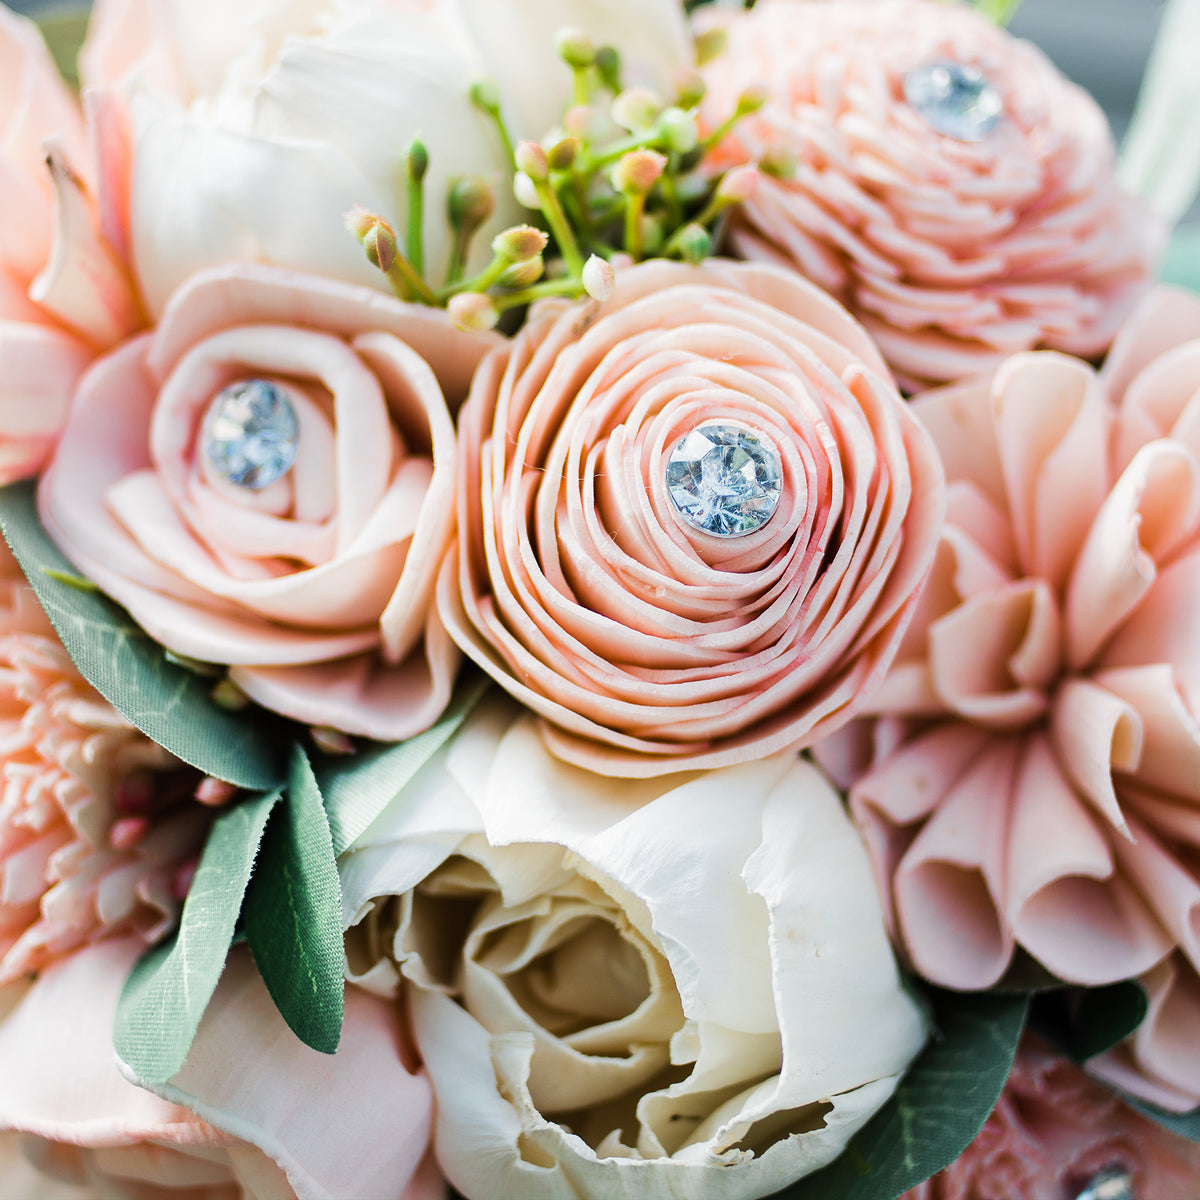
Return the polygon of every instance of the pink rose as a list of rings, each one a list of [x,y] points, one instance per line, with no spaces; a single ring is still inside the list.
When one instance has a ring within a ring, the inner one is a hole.
[[[1200,1191],[1200,1147],[1169,1133],[1136,1114],[1066,1060],[1055,1055],[1037,1039],[1027,1038],[1021,1045],[1002,1096],[978,1136],[954,1163],[925,1183],[905,1193],[901,1200],[1072,1200],[1103,1171],[1119,1172],[1129,1177],[1133,1195],[1151,1200],[1193,1200]]]
[[[890,382],[874,347],[858,325],[822,292],[780,269],[714,261],[698,267],[656,262],[619,274],[616,296],[603,304],[547,306],[481,366],[460,419],[459,539],[439,578],[439,608],[454,640],[511,694],[542,715],[555,754],[603,773],[638,776],[735,763],[805,744],[850,718],[873,690],[898,647],[927,571],[942,516],[942,480],[934,449]],[[726,424],[777,450],[781,484],[775,514],[750,533],[725,538],[688,523],[669,493],[665,472],[676,442],[710,420]]]
[[[279,1017],[245,949],[231,956],[182,1071],[156,1096],[126,1081],[113,1063],[111,1032],[117,997],[141,946],[119,939],[85,949],[54,966],[26,989],[0,993],[0,1178],[6,1186],[28,1178],[28,1195],[56,1198],[101,1195],[118,1200],[168,1200],[176,1196],[229,1200],[328,1200],[349,1196],[386,1200],[440,1200],[446,1191],[426,1153],[433,1119],[430,1085],[412,1064],[415,1056],[394,1003],[348,988],[342,1039],[337,1055],[321,1055],[298,1042]]]
[[[912,388],[974,375],[1017,351],[1046,346],[1089,357],[1102,352],[1148,280],[1160,233],[1154,218],[1114,182],[1112,139],[1101,112],[1088,94],[1067,82],[1034,46],[1015,40],[967,5],[930,0],[840,0],[835,5],[766,0],[748,12],[709,17],[729,30],[729,48],[706,68],[707,108],[714,122],[729,111],[742,89],[765,84],[771,91],[766,107],[740,124],[719,150],[716,163],[742,162],[781,148],[800,157],[794,179],[766,179],[731,219],[731,245],[741,257],[786,264],[832,292],[866,325],[902,384]],[[945,71],[965,70],[961,96],[983,87],[976,112],[993,114],[971,130],[944,133],[929,119],[920,87],[938,97],[952,83]]]
[[[1017,355],[992,378],[930,393],[913,404],[940,449],[948,480],[948,517],[927,590],[890,675],[869,706],[882,719],[847,731],[817,753],[843,781],[859,772],[848,743],[869,740],[875,762],[851,789],[851,805],[871,849],[899,943],[918,972],[947,987],[983,988],[999,980],[1020,945],[1063,980],[1093,985],[1140,975],[1178,947],[1192,963],[1200,962],[1200,724],[1200,674],[1196,614],[1200,591],[1200,298],[1164,289],[1147,301],[1119,337],[1103,373],[1052,352]]]
[[[230,665],[230,677],[257,702],[301,721],[386,740],[406,738],[430,725],[448,700],[458,657],[431,608],[435,572],[454,525],[455,443],[448,401],[458,403],[476,363],[500,338],[457,331],[444,312],[398,302],[366,289],[267,268],[241,266],[201,273],[175,295],[155,333],[130,341],[95,364],[79,388],[59,449],[40,486],[41,520],[64,553],[163,645],[184,656]],[[266,379],[296,424],[285,438],[295,462],[266,487],[236,482],[215,463],[204,417],[218,396],[238,383]]]

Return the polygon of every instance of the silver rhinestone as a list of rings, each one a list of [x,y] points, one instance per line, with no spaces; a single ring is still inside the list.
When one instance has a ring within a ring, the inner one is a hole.
[[[1104,1168],[1095,1174],[1075,1196],[1075,1200],[1135,1200],[1132,1174],[1120,1165],[1112,1165]]]
[[[209,463],[217,475],[235,485],[253,490],[262,490],[287,474],[295,460],[298,442],[298,423],[292,403],[281,390],[265,380],[253,379],[229,385],[214,397],[205,415],[202,431],[202,446]]]
[[[905,99],[936,132],[964,142],[981,142],[1000,122],[1004,113],[1003,98],[978,67],[946,60],[932,63],[909,71],[904,80]]]
[[[782,467],[780,455],[771,441],[764,435],[737,424],[706,421],[680,439],[671,450],[666,467],[666,484],[673,504],[685,520],[699,530],[718,537],[731,538],[747,535],[761,529],[776,511],[782,488]]]

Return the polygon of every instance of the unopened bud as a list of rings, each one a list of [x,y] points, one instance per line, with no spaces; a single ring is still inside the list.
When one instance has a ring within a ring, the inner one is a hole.
[[[707,85],[698,71],[684,67],[676,70],[671,77],[672,92],[679,107],[686,109],[694,108],[700,104],[707,90]]]
[[[674,239],[683,260],[694,265],[704,260],[712,251],[712,238],[708,231],[699,224],[691,223],[681,229]]]
[[[789,147],[780,144],[770,146],[756,165],[761,173],[776,179],[789,180],[794,178],[799,164],[798,154]]]
[[[499,319],[499,312],[490,298],[483,293],[467,292],[452,297],[447,304],[447,310],[454,324],[463,330],[482,332],[494,328]]]
[[[451,183],[447,197],[447,214],[451,225],[467,237],[485,223],[495,210],[495,194],[490,185],[479,176],[469,176],[456,179]]]
[[[727,48],[728,38],[726,31],[719,27],[713,27],[698,35],[695,40],[696,65],[702,67],[720,55]]]
[[[568,170],[574,162],[580,148],[580,141],[575,136],[568,136],[562,138],[547,150],[547,161],[550,169],[559,171]]]
[[[611,108],[611,116],[616,123],[630,132],[641,133],[649,131],[654,125],[662,109],[661,98],[648,88],[642,87],[631,87],[622,92],[614,98]]]
[[[520,141],[517,146],[515,152],[515,159],[518,169],[523,172],[536,184],[545,182],[548,178],[548,164],[545,150],[537,142],[527,141]]]
[[[670,107],[663,111],[657,122],[657,130],[672,150],[679,154],[687,154],[696,147],[699,141],[699,131],[695,118],[679,107]]]
[[[599,301],[606,301],[613,295],[616,283],[616,273],[611,264],[593,253],[587,260],[582,271],[582,283],[588,295]]]
[[[766,103],[769,98],[769,89],[764,85],[759,84],[750,86],[742,92],[738,98],[735,113],[738,118],[744,117],[760,110]]]
[[[612,184],[617,191],[626,196],[647,195],[661,176],[667,161],[665,156],[655,151],[646,150],[628,152],[614,166],[611,175]]]
[[[514,175],[513,184],[513,192],[516,199],[523,207],[531,209],[540,209],[540,199],[538,195],[536,186],[528,175],[524,171],[519,171]]]
[[[345,216],[346,228],[359,240],[369,261],[376,267],[385,273],[390,270],[396,259],[397,245],[394,231],[388,222],[376,214],[356,206]]]
[[[490,79],[477,80],[471,87],[469,93],[472,104],[484,112],[494,116],[499,114],[501,106],[500,94],[496,84]]]
[[[620,55],[616,48],[610,45],[606,45],[597,49],[594,64],[604,86],[610,91],[615,94],[622,90],[621,75],[621,60]]]
[[[429,164],[429,157],[427,149],[424,144],[419,138],[415,138],[410,144],[406,157],[406,167],[409,177],[415,182],[421,182],[426,174]]]
[[[238,793],[236,785],[207,775],[197,786],[194,793],[195,800],[208,807],[219,807],[229,802]]]
[[[376,222],[382,220],[377,215],[356,204],[349,211],[345,213],[343,218],[345,227],[360,243]]]
[[[513,264],[504,271],[496,282],[501,287],[522,289],[531,286],[540,280],[544,273],[546,263],[540,254],[533,258]]]
[[[740,203],[750,199],[756,193],[760,180],[760,175],[756,166],[746,165],[733,168],[724,174],[716,188],[715,196],[726,204]]]
[[[574,69],[579,70],[592,66],[596,57],[596,51],[588,36],[578,29],[565,28],[559,30],[555,39],[556,51],[561,59]]]
[[[517,225],[503,231],[492,240],[492,250],[496,256],[512,262],[523,262],[536,257],[542,253],[548,243],[548,236],[544,231],[528,225]]]

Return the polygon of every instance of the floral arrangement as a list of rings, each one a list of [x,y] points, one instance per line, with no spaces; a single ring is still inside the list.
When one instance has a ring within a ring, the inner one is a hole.
[[[1200,1186],[1200,271],[1168,243],[1200,180],[1200,93],[1186,48],[1200,38],[1200,4],[1172,0],[1121,158],[1096,103],[1004,27],[1012,4],[958,0],[761,0],[756,4],[557,0],[98,0],[59,72],[37,26],[0,5],[0,521],[8,546],[0,567],[0,1198],[527,1200],[639,1197],[819,1200],[1196,1200]]]

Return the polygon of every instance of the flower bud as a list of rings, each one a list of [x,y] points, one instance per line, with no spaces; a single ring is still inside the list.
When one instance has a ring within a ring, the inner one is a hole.
[[[699,132],[696,119],[679,107],[668,107],[660,116],[657,123],[657,129],[672,151],[681,154],[686,154],[695,148],[699,141]]]
[[[528,225],[518,225],[503,231],[493,239],[492,248],[495,255],[514,263],[523,262],[536,257],[542,253],[548,243],[548,236],[544,231]]]
[[[235,785],[211,776],[206,776],[197,786],[194,793],[194,800],[209,807],[220,807],[232,800],[239,790]]]
[[[558,171],[567,170],[572,166],[580,148],[579,139],[573,136],[568,136],[562,138],[547,150],[547,161],[550,169]]]
[[[621,77],[621,60],[620,55],[616,48],[610,45],[606,45],[597,49],[595,57],[595,66],[605,87],[615,95],[622,90]]]
[[[665,156],[653,150],[640,150],[626,153],[614,166],[611,175],[612,183],[618,192],[627,196],[647,195],[661,176],[667,161]]]
[[[613,295],[616,283],[616,274],[612,265],[599,256],[593,254],[587,259],[582,272],[582,282],[588,295],[599,301],[606,301]]]
[[[517,146],[515,152],[515,159],[518,169],[527,175],[532,182],[536,184],[547,182],[548,177],[548,163],[545,150],[536,142],[528,141],[520,141]]]
[[[740,118],[758,111],[764,106],[769,98],[769,89],[764,85],[759,84],[750,86],[742,92],[738,99],[735,111],[736,116]]]
[[[721,179],[716,188],[715,198],[727,205],[744,202],[752,197],[757,190],[760,180],[759,170],[754,165],[744,165],[729,170]]]
[[[528,287],[539,281],[545,272],[545,262],[541,255],[539,255],[521,262],[514,263],[507,268],[496,281],[498,286],[521,289]]]
[[[489,115],[496,116],[500,114],[501,104],[499,91],[495,82],[489,79],[481,79],[472,85],[469,94],[471,102],[478,108]]]
[[[647,87],[632,87],[622,92],[614,98],[611,108],[611,114],[614,121],[623,128],[631,132],[640,133],[646,132],[653,128],[662,108],[661,98]]]
[[[429,163],[429,157],[427,149],[422,141],[418,138],[414,138],[408,149],[406,157],[406,167],[409,177],[415,182],[421,182],[427,172]]]
[[[452,296],[447,305],[447,310],[454,324],[462,329],[470,331],[485,331],[494,328],[499,319],[499,312],[490,298],[483,293],[467,292]]]
[[[695,50],[697,66],[702,67],[720,55],[726,48],[728,41],[727,33],[719,27],[714,27],[703,32],[695,40]]]
[[[694,222],[683,227],[675,237],[674,241],[683,260],[692,265],[700,263],[712,252],[712,237],[704,227]]]
[[[592,66],[596,57],[596,51],[588,36],[578,29],[565,28],[559,30],[555,39],[555,46],[558,56],[573,69],[581,70]]]
[[[513,177],[513,192],[516,199],[522,206],[531,209],[540,209],[540,201],[535,184],[525,172],[519,171]]]
[[[377,215],[356,204],[343,216],[345,228],[360,242],[365,238],[377,221],[382,220]]]
[[[379,220],[375,224],[361,241],[369,262],[386,274],[395,264],[398,251],[395,233],[386,222]]]
[[[691,68],[684,67],[676,70],[671,77],[672,90],[677,106],[686,109],[695,108],[702,102],[707,90],[707,85],[699,72]]]
[[[480,176],[466,176],[452,181],[447,195],[447,215],[451,226],[467,237],[490,218],[495,208],[495,194],[490,185]]]
[[[762,174],[785,181],[794,178],[799,164],[798,154],[789,147],[782,145],[771,145],[764,153],[756,165]]]

